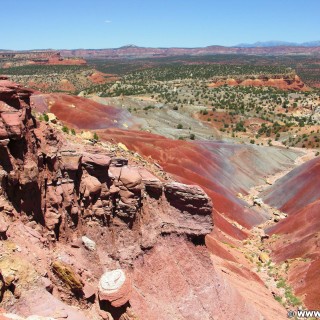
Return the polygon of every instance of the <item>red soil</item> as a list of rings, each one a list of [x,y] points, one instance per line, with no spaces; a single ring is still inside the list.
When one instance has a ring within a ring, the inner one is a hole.
[[[65,122],[68,126],[86,130],[91,129],[98,129],[120,127],[125,123],[130,124],[131,122],[129,113],[124,110],[118,109],[100,104],[84,98],[62,94],[43,94],[39,95],[35,95],[31,97],[31,103],[40,112],[53,112],[57,117]]]
[[[161,320],[166,319],[188,319],[196,320],[211,319],[213,314],[217,319],[286,319],[286,311],[280,304],[276,302],[258,277],[245,268],[240,269],[236,263],[225,261],[218,257],[214,257],[210,260],[204,247],[195,247],[178,239],[171,238],[160,243],[141,258],[135,262],[133,276],[135,287],[130,302],[134,310],[145,319]],[[170,240],[170,245],[165,242]],[[152,283],[147,279],[153,279]],[[201,256],[201,260],[197,257]]]
[[[292,214],[302,209],[311,203],[320,198],[319,189],[320,191],[320,158],[318,157],[304,164],[293,170],[287,175],[281,179],[266,192],[264,194],[264,201],[274,207],[280,208],[283,211]]]
[[[292,214],[286,219],[277,224],[276,226],[266,231],[271,234],[279,234],[280,238],[274,243],[271,246],[274,252],[273,255],[276,262],[292,261],[288,259],[298,259],[289,270],[289,281],[293,286],[297,295],[303,297],[305,305],[310,309],[320,309],[319,290],[315,284],[320,282],[320,272],[319,274],[320,261],[320,200],[317,200],[299,211]]]
[[[222,246],[213,236],[214,235],[210,234],[206,236],[205,242],[206,246],[210,252],[215,254],[217,256],[225,260],[230,260],[228,261],[236,262],[236,259],[224,248]]]
[[[212,142],[204,143],[192,143],[185,141],[167,139],[163,137],[140,131],[136,131],[128,133],[128,131],[112,129],[98,132],[101,139],[110,140],[124,143],[129,149],[156,160],[165,170],[173,175],[175,179],[188,184],[199,184],[213,200],[215,211],[214,215],[215,225],[220,229],[236,238],[241,239],[246,237],[245,233],[225,220],[224,216],[236,221],[244,227],[249,228],[262,222],[263,218],[255,211],[246,207],[246,203],[236,197],[236,192],[246,192],[246,189],[254,182],[236,178],[238,175],[242,177],[246,175],[238,166],[241,164],[237,158],[242,157],[243,161],[247,161],[246,158],[250,156],[250,152],[243,150],[247,147],[240,146],[226,145]],[[262,171],[251,172],[257,179]],[[259,170],[258,166],[255,170]]]
[[[292,171],[272,187],[265,196],[265,200],[269,203],[288,213],[290,216],[265,232],[271,234],[277,234],[281,237],[274,242],[270,244],[273,251],[273,256],[277,262],[292,261],[288,259],[294,259],[295,263],[290,263],[289,276],[289,281],[293,286],[297,295],[303,297],[306,306],[310,309],[320,309],[319,289],[315,284],[320,282],[320,275],[319,271],[320,263],[320,183],[319,179],[320,171],[320,158],[315,158]]]

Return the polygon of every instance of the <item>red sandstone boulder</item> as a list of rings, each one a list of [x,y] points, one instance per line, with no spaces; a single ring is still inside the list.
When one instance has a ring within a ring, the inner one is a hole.
[[[91,285],[88,283],[84,283],[84,286],[82,290],[83,290],[83,294],[85,299],[88,299],[94,296],[95,296],[96,292],[96,288]]]
[[[21,173],[19,181],[21,185],[25,185],[29,183],[36,182],[38,177],[38,167],[36,163],[34,161],[30,160],[29,159],[24,165],[22,173]]]
[[[111,158],[105,155],[101,154],[95,154],[84,152],[82,158],[82,162],[85,167],[91,166],[92,167],[97,166],[104,167],[108,168],[111,162]]]
[[[122,167],[120,175],[120,180],[126,188],[131,189],[129,188],[133,188],[141,184],[142,179],[137,168],[134,168],[125,166],[123,167]]]
[[[101,184],[97,178],[92,176],[88,176],[82,180],[84,189],[84,193],[85,197],[99,193],[101,190]]]
[[[111,158],[106,155],[102,154],[98,154],[90,153],[84,152],[86,153],[83,153],[82,161],[82,165],[90,175],[95,177],[99,179],[101,182],[106,181],[108,174],[108,170],[111,160]],[[104,193],[107,190],[103,190]]]
[[[52,185],[49,185],[47,188],[47,193],[46,197],[48,204],[52,205],[56,205],[56,206],[62,203],[62,197],[63,191],[61,187],[61,189]]]
[[[77,171],[79,168],[81,161],[81,155],[75,152],[69,151],[70,152],[66,151],[61,153],[61,165],[64,170],[71,171]]]
[[[139,168],[139,173],[142,179],[142,182],[145,187],[145,189],[150,196],[157,198],[159,198],[162,194],[163,185],[161,181],[156,177],[144,168]]]
[[[18,111],[14,108],[10,106],[6,103],[4,101],[0,101],[0,113],[7,112],[15,112]]]
[[[45,222],[46,226],[49,230],[53,230],[54,228],[59,222],[61,215],[55,208],[50,207],[46,209],[45,216]]]
[[[165,195],[169,203],[175,207],[182,211],[187,211],[191,213],[194,213],[206,215],[210,215],[212,212],[212,201],[203,190],[202,188],[196,185],[188,185],[180,183],[174,182],[164,184],[164,189]]]
[[[104,301],[105,300],[110,302],[112,306],[116,307],[120,307],[129,301],[131,294],[132,288],[132,284],[131,279],[127,273],[121,269],[115,269],[117,270],[109,271],[105,272],[100,279],[99,284],[99,296],[100,300]]]
[[[20,116],[19,112],[3,112],[2,114],[1,112],[1,117],[4,124],[8,133],[9,137],[14,138],[21,138],[22,134],[23,126]]]

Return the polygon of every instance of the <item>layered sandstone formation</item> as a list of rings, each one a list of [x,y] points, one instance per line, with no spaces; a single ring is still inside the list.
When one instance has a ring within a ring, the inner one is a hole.
[[[97,306],[105,318],[109,308],[116,318],[122,314],[127,319],[133,313],[127,305],[131,290],[130,274],[135,259],[154,247],[160,238],[174,234],[188,241],[204,241],[204,236],[212,231],[212,201],[199,186],[189,186],[171,181],[163,181],[137,163],[132,166],[125,158],[117,156],[111,148],[71,143],[45,122],[37,122],[31,113],[30,100],[31,92],[1,77],[0,83],[1,119],[0,154],[0,186],[0,225],[1,245],[7,258],[0,262],[1,278],[1,298],[5,308],[26,317],[33,314],[52,316],[56,300],[56,308],[60,308],[69,319],[87,319],[84,315],[67,308],[57,298],[80,303],[81,299],[100,302]],[[123,269],[103,276],[99,288],[98,281],[103,273],[103,266],[114,271],[119,264]],[[28,266],[29,275],[21,275],[22,266]],[[122,275],[126,275],[122,284],[117,288]],[[104,300],[109,301],[111,306],[103,304]],[[10,245],[18,248],[11,252]],[[11,276],[11,267],[15,270]],[[56,249],[51,251],[53,244]],[[110,285],[111,277],[114,283]]]
[[[274,87],[283,90],[291,90],[304,91],[308,91],[309,89],[302,81],[297,75],[272,75],[268,76],[249,76],[233,78],[222,77],[218,77],[212,80],[212,82],[207,85],[210,87],[217,87],[225,85],[234,86],[244,86],[267,87]]]
[[[3,83],[7,85],[0,96],[4,101],[1,106],[2,132],[1,138],[2,150],[3,190],[18,211],[32,217],[36,222],[43,223],[46,228],[46,234],[54,239],[66,236],[70,228],[76,228],[82,219],[97,219],[103,224],[110,224],[115,216],[130,226],[143,205],[143,193],[152,200],[154,196],[165,203],[171,212],[168,219],[173,225],[175,212],[183,212],[202,223],[200,228],[196,228],[195,232],[184,229],[186,233],[205,234],[212,228],[211,217],[211,201],[200,188],[176,184],[174,188],[162,184],[160,180],[150,174],[143,184],[142,180],[143,168],[130,166],[127,161],[103,153],[97,148],[92,147],[89,152],[84,151],[82,146],[71,145],[61,137],[46,123],[37,124],[31,114],[31,110],[28,105],[29,93],[19,87],[11,97],[13,83]],[[151,185],[151,181],[157,181],[153,188],[145,186]],[[180,206],[179,199],[186,204],[184,208]],[[172,203],[172,197],[176,198],[178,203]],[[15,104],[16,108],[6,103]],[[159,228],[158,233],[163,232]],[[198,212],[198,208],[203,211]]]

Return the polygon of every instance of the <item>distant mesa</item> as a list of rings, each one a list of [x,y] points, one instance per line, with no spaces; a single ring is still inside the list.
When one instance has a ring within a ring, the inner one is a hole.
[[[244,86],[267,87],[274,87],[283,90],[287,90],[306,91],[310,90],[302,81],[296,74],[292,73],[292,74],[283,75],[257,76],[243,76],[231,78],[225,77],[216,77],[207,87],[217,87],[225,85],[232,86]]]
[[[264,42],[256,42],[251,44],[247,43],[241,43],[233,47],[247,48],[264,47],[276,47],[280,46],[295,47],[315,47],[320,46],[320,41],[313,41],[301,43],[292,42],[280,41],[268,41]]]
[[[0,58],[4,60],[4,67],[11,67],[29,65],[85,65],[86,61],[82,59],[74,57],[72,58],[66,58],[62,57],[61,53],[57,51],[46,50],[36,51],[4,51],[0,50]],[[5,63],[5,61],[7,58],[9,62]]]

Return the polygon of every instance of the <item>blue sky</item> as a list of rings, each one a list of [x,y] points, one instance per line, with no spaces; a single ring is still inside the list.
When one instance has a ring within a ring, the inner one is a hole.
[[[86,48],[114,48],[129,44],[154,47],[192,47],[214,45],[214,44],[230,46],[240,43],[250,43],[258,41],[279,40],[298,42],[320,40],[320,0],[220,0],[157,0],[53,0],[0,0],[0,48],[15,50],[49,48],[57,49]]]

